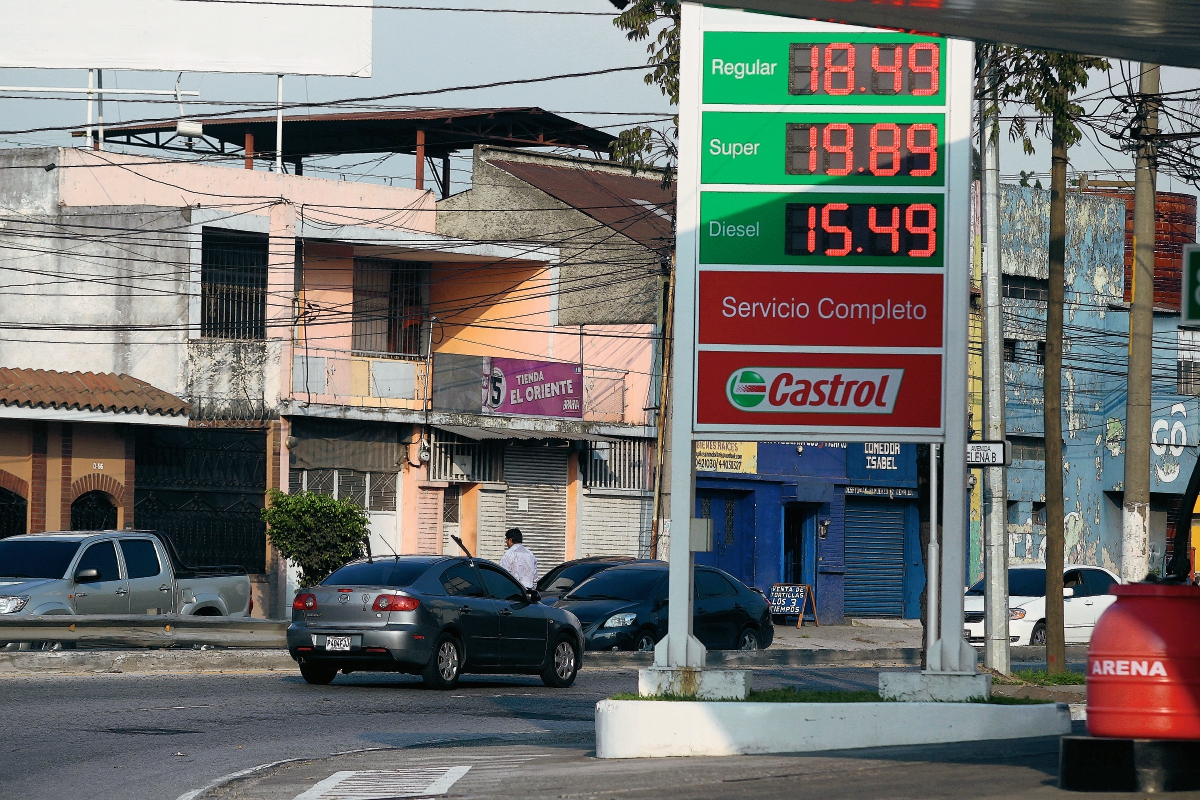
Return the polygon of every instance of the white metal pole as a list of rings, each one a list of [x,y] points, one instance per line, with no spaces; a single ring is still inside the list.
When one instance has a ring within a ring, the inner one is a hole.
[[[97,68],[96,72],[97,76],[98,118],[98,150],[105,150],[104,133],[104,110],[103,101],[104,97],[103,88],[102,70]]]
[[[942,491],[943,538],[941,548],[940,647],[931,652],[927,667],[932,672],[975,673],[976,652],[963,638],[964,614],[963,592],[967,556],[966,457],[968,350],[969,267],[970,263],[967,235],[947,237],[946,268],[946,320],[944,412],[945,438]],[[948,134],[946,138],[948,155],[947,230],[969,231],[971,132],[973,95],[974,47],[970,41],[948,39]]]
[[[998,149],[999,125],[996,92],[997,73],[994,63],[987,68],[988,89],[982,102],[993,111],[983,115],[983,172],[982,176],[983,256],[982,267],[984,380],[983,385],[984,439],[1001,442],[1006,437],[1003,352],[1002,285],[999,243],[999,162]],[[1008,579],[1008,554],[1006,524],[1006,478],[1004,465],[984,468],[983,503],[985,558],[985,665],[1006,675],[1010,670]]]
[[[92,131],[95,69],[88,69],[87,105],[86,147],[92,147]]]
[[[277,86],[277,107],[276,130],[276,147],[275,170],[277,174],[282,174],[282,146],[283,124],[283,87],[284,75],[278,75]]]
[[[929,512],[930,524],[926,577],[926,619],[927,629],[926,633],[927,661],[938,641],[939,597],[939,587],[940,575],[939,571],[940,553],[938,538],[938,510],[939,502],[937,468],[937,462],[939,445],[935,443],[930,445],[929,466],[929,489],[930,493]]]

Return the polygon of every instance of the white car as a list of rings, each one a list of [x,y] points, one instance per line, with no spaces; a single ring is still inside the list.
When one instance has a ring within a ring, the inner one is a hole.
[[[1121,582],[1116,575],[1101,567],[1082,565],[1067,565],[1064,569],[1064,617],[1065,639],[1068,644],[1085,644],[1089,642],[1096,621],[1115,599],[1110,587]],[[1030,564],[1009,567],[1009,631],[1011,643],[1017,645],[1046,645],[1045,608],[1045,564]],[[984,580],[966,590],[964,602],[965,614],[964,636],[973,644],[984,644],[984,617],[985,611]]]

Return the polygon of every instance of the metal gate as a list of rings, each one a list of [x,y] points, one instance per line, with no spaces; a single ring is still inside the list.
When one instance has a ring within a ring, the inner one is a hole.
[[[195,430],[159,430],[139,432],[136,452],[134,521],[137,528],[162,530],[172,538],[184,561],[195,566],[240,565],[252,573],[265,572],[265,524],[261,519],[266,487],[266,435],[265,431]]]
[[[568,453],[567,448],[533,447],[510,447],[505,450],[504,475],[508,487],[506,509],[506,527],[518,527],[522,532],[525,544],[537,558],[539,576],[565,560],[566,520],[566,496]]]
[[[844,614],[851,617],[903,617],[905,560],[904,555],[904,504],[880,501],[847,500],[845,510],[845,585]]]

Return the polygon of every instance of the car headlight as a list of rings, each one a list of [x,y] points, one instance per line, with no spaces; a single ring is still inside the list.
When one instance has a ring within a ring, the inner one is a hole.
[[[603,625],[602,628],[610,628],[627,627],[633,625],[636,619],[636,613],[624,613],[611,616]]]
[[[1025,618],[1026,614],[1025,609],[1021,608],[1010,608],[1010,620],[1017,620]]]
[[[19,612],[26,606],[30,599],[30,596],[0,596],[0,614],[9,614]]]

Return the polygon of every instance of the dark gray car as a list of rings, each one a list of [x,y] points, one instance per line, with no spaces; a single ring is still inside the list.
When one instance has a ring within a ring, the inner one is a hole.
[[[403,556],[357,561],[340,568],[319,585],[299,592],[293,604],[293,620],[288,632],[288,648],[308,683],[329,684],[339,671],[386,671],[420,674],[428,685],[439,688],[452,688],[464,672],[538,674],[548,686],[564,687],[572,685],[582,660],[583,636],[579,620],[571,613],[539,603],[535,590],[525,591],[511,575],[494,563],[478,558],[431,556]]]

